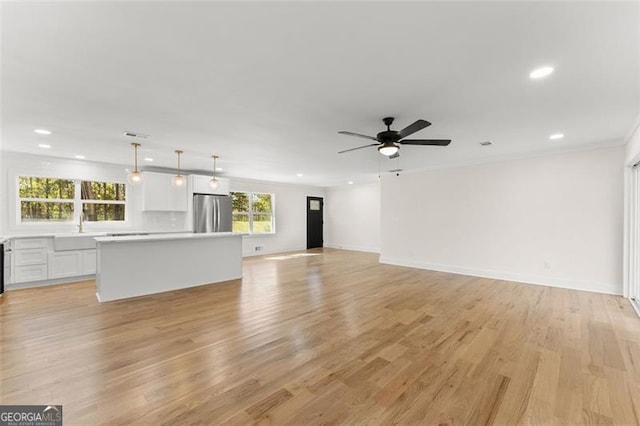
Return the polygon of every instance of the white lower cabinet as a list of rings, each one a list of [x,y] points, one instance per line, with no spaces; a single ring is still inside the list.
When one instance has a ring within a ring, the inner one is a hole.
[[[91,275],[96,273],[96,250],[77,250],[73,251],[55,251],[50,253],[49,258],[49,279],[63,278],[76,276]]]
[[[17,238],[12,241],[13,249],[11,256],[11,282],[16,284],[23,283],[79,277],[96,274],[96,249],[68,250],[55,251],[52,238],[43,237],[41,238]],[[61,282],[74,280],[70,279]]]
[[[47,264],[47,258],[48,250],[45,248],[34,248],[36,249],[15,250],[13,260],[14,258],[14,264],[18,267],[23,266],[43,264]]]
[[[11,283],[19,283],[35,281],[46,280],[48,277],[47,264],[42,264],[40,265],[16,266],[11,277]]]
[[[96,250],[83,250],[83,275],[96,274]]]
[[[10,262],[11,266],[11,283],[20,283],[46,280],[48,277],[48,254],[50,250],[51,242],[51,238],[26,238],[13,240],[11,244],[13,249]]]
[[[49,258],[49,278],[52,279],[83,275],[83,251],[64,251],[54,252],[56,251],[50,253]]]

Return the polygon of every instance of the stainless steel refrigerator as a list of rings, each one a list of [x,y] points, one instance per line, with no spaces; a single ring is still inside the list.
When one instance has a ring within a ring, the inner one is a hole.
[[[232,232],[232,202],[231,197],[219,195],[194,194],[193,202],[194,216],[194,232],[198,233],[221,232]]]

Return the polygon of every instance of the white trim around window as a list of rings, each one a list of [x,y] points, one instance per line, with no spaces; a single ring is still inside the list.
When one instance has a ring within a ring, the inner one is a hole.
[[[80,214],[83,210],[83,204],[118,204],[124,206],[124,220],[120,221],[84,221],[85,229],[120,229],[129,227],[131,223],[131,204],[129,194],[129,187],[125,181],[107,178],[84,178],[80,179],[46,173],[18,172],[13,175],[13,182],[10,186],[10,190],[8,194],[9,201],[12,197],[15,206],[13,218],[9,218],[13,224],[12,228],[19,229],[51,229],[74,226],[78,224],[80,219]],[[74,181],[74,198],[20,198],[19,186],[21,177],[48,178],[54,179],[69,180]],[[62,221],[49,220],[39,221],[23,221],[21,211],[22,203],[30,201],[48,203],[66,203],[73,204],[73,213],[71,219]],[[124,185],[124,200],[114,200],[82,199],[81,182],[104,182]]]

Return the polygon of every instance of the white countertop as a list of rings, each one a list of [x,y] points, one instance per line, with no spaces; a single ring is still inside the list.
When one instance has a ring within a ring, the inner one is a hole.
[[[211,238],[232,237],[241,237],[243,234],[231,232],[205,233],[195,233],[185,232],[183,233],[157,234],[145,235],[117,236],[113,236],[95,237],[95,240],[99,243],[112,243],[135,242],[170,240],[199,239]]]
[[[188,231],[148,231],[142,230],[140,231],[132,230],[126,231],[100,231],[92,232],[94,231],[84,232],[50,232],[21,234],[7,234],[0,236],[0,239],[6,240],[32,238],[62,238],[85,237],[100,237],[117,238],[135,236],[132,234],[160,235],[167,234],[188,234]],[[116,235],[110,235],[112,234],[118,234]]]

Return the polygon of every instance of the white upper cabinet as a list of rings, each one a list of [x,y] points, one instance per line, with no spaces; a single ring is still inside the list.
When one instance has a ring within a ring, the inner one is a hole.
[[[150,172],[143,172],[144,178],[142,185],[143,199],[143,205],[142,209],[145,211],[166,211],[187,212],[187,185],[188,179],[185,179],[185,184],[181,187],[174,187],[171,183],[173,174]]]
[[[229,179],[225,178],[216,178],[219,182],[218,188],[212,189],[209,183],[212,176],[202,175],[190,175],[192,193],[204,194],[225,195],[229,195]]]

